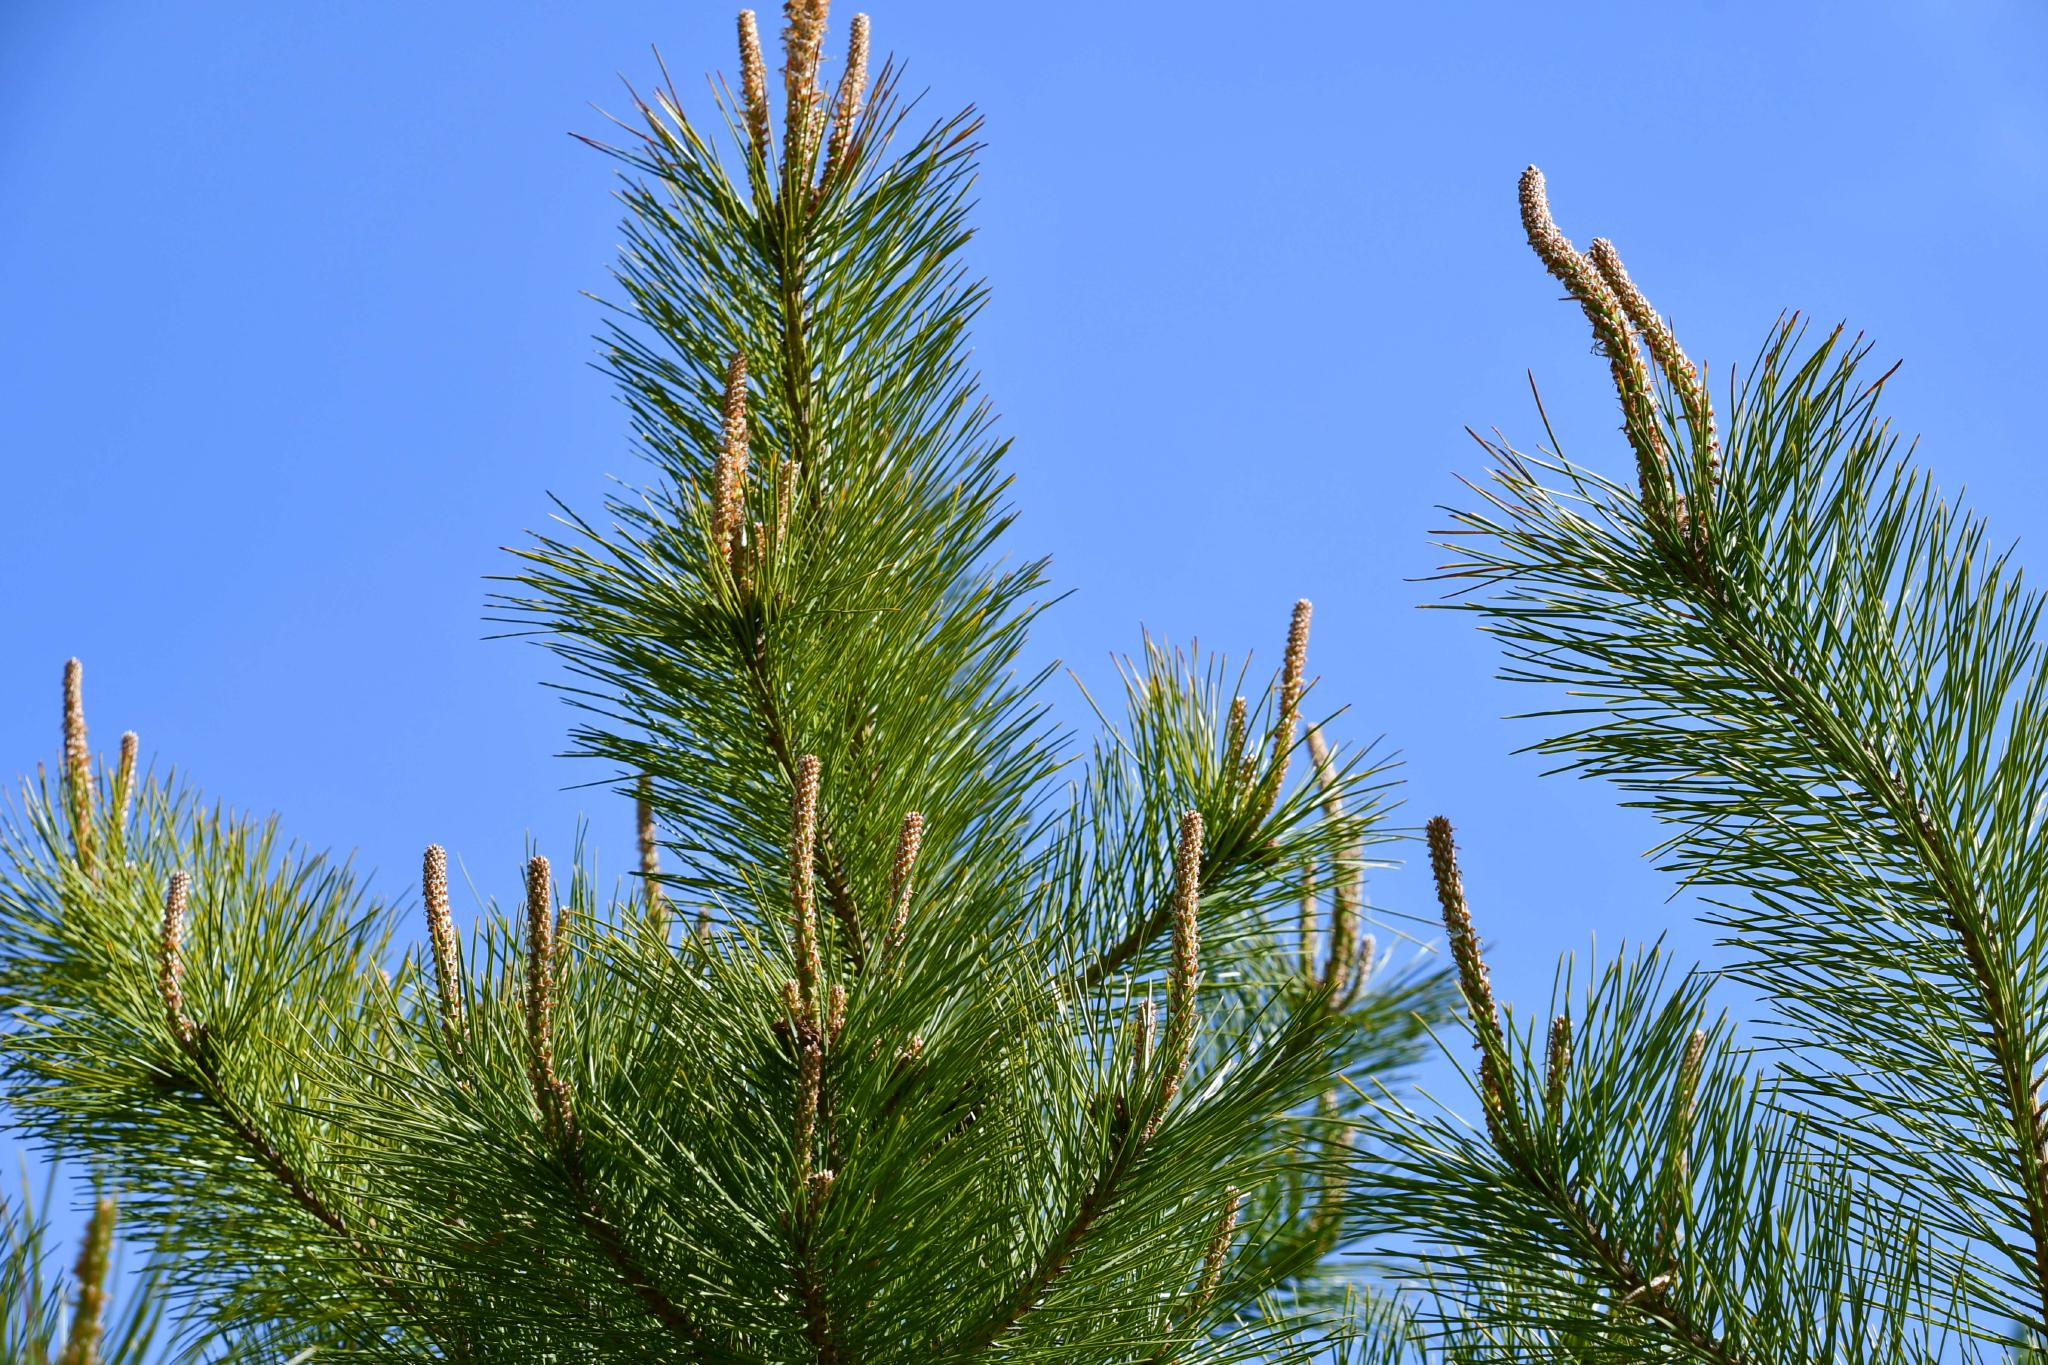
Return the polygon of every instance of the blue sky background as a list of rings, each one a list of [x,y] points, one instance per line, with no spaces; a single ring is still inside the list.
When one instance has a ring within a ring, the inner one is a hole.
[[[1881,360],[1904,357],[1890,409],[1950,490],[1966,485],[1999,536],[2039,542],[2048,510],[2037,432],[2048,277],[2048,10],[2016,3],[1448,5],[981,4],[872,0],[877,45],[904,58],[937,111],[974,101],[988,118],[974,263],[994,285],[976,356],[1015,447],[1018,553],[1050,552],[1068,599],[1033,640],[1098,684],[1141,628],[1272,659],[1294,597],[1317,603],[1312,664],[1350,739],[1383,734],[1406,755],[1410,823],[1442,810],[1461,828],[1470,890],[1502,994],[1540,1006],[1560,951],[1671,932],[1687,953],[1714,953],[1641,856],[1654,832],[1598,786],[1548,778],[1512,749],[1536,733],[1498,718],[1540,699],[1491,679],[1497,656],[1464,617],[1428,611],[1429,530],[1483,461],[1464,424],[1536,440],[1524,369],[1533,369],[1567,449],[1616,471],[1627,466],[1585,325],[1524,247],[1513,192],[1524,163],[1543,165],[1566,233],[1609,236],[1719,386],[1786,308],[1869,331]],[[483,889],[513,894],[525,838],[564,852],[583,813],[605,867],[625,866],[631,812],[556,757],[568,723],[538,649],[484,638],[485,581],[558,495],[592,509],[609,474],[640,475],[590,340],[617,240],[612,164],[566,136],[605,127],[589,104],[624,105],[619,76],[650,86],[657,43],[696,112],[710,112],[699,74],[734,66],[726,5],[472,3],[289,5],[12,0],[0,8],[0,574],[10,618],[0,657],[0,771],[56,759],[60,664],[81,655],[95,741],[137,728],[146,750],[236,805],[278,809],[295,836],[346,849],[403,894],[425,842],[445,842]],[[1426,908],[1420,867],[1375,879],[1380,904]]]

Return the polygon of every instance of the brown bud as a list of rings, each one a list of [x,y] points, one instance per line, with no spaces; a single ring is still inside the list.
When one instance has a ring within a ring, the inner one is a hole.
[[[1462,991],[1475,1022],[1483,1030],[1498,1032],[1498,1016],[1489,976],[1482,957],[1467,906],[1452,828],[1444,817],[1438,816],[1427,821],[1426,834],[1433,876],[1450,947]]]

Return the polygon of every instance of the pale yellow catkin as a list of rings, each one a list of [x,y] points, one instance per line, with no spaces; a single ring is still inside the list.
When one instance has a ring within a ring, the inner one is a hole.
[[[1363,851],[1354,847],[1349,852],[1351,867],[1333,867],[1332,910],[1327,959],[1321,982],[1334,1001],[1341,1001],[1350,982],[1363,893]],[[1340,824],[1346,816],[1334,755],[1317,724],[1307,729],[1307,741],[1316,781],[1322,793],[1325,819]]]
[[[1690,1034],[1681,1062],[1674,1108],[1674,1164],[1678,1182],[1683,1186],[1689,1178],[1689,1158],[1690,1138],[1696,1115],[1698,1086],[1703,1069],[1707,1038],[1705,1031],[1696,1029]]]
[[[1223,770],[1228,775],[1242,775],[1246,757],[1246,745],[1248,737],[1248,702],[1243,695],[1234,696],[1228,710],[1223,745]]]
[[[1302,864],[1299,906],[1298,949],[1299,970],[1303,979],[1311,985],[1315,983],[1315,967],[1317,928],[1320,907],[1315,864],[1311,859]]]
[[[807,1025],[800,1029],[798,1041],[798,1089],[793,1139],[795,1165],[799,1189],[803,1188],[811,1178],[816,1124],[821,1095],[823,1057],[822,1046],[815,1032]]]
[[[1569,1014],[1559,1014],[1553,1018],[1547,1042],[1545,1071],[1546,1111],[1554,1124],[1559,1120],[1572,1059],[1571,1022]]]
[[[1296,744],[1301,701],[1306,687],[1306,661],[1312,605],[1306,598],[1296,602],[1293,608],[1278,688],[1276,716],[1271,737],[1271,753],[1267,776],[1258,791],[1253,813],[1262,821],[1272,810],[1284,785],[1292,752]]]
[[[775,492],[775,507],[771,548],[778,557],[782,556],[788,540],[791,517],[794,485],[798,466],[787,458],[778,462]]]

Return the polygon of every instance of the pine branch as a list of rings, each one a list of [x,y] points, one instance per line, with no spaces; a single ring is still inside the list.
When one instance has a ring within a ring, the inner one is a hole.
[[[1445,830],[1432,826],[1433,860],[1471,1009],[1470,1024],[1481,1058],[1471,1085],[1488,1118],[1483,1136],[1446,1119],[1424,1120],[1388,1100],[1373,1125],[1393,1154],[1360,1159],[1366,1178],[1359,1193],[1391,1235],[1408,1237],[1396,1261],[1427,1269],[1444,1329],[1467,1326],[1597,1363],[1671,1357],[1715,1365],[1935,1361],[1945,1286],[1916,1253],[1923,1240],[1910,1208],[1872,1199],[1817,1142],[1819,1136],[1772,1113],[1768,1090],[1743,1076],[1723,1025],[1704,1018],[1704,982],[1695,976],[1670,992],[1657,954],[1612,963],[1572,1000],[1568,968],[1561,968],[1555,1021],[1538,1036],[1494,1010]]]
[[[1539,1164],[1527,1106],[1520,1100],[1510,1058],[1511,1048],[1499,1018],[1489,978],[1469,914],[1450,826],[1441,816],[1430,820],[1427,831],[1433,875],[1447,931],[1481,1053],[1480,1092],[1492,1144],[1503,1161],[1545,1199],[1613,1292],[1618,1306],[1646,1315],[1666,1327],[1680,1348],[1713,1365],[1746,1365],[1745,1359],[1665,1293],[1675,1277],[1675,1268],[1656,1276],[1644,1275],[1601,1226],[1578,1194],[1554,1171]],[[1691,1089],[1697,1078],[1695,1057],[1705,1036],[1696,1030],[1689,1037],[1686,1066],[1679,1071],[1679,1092],[1687,1097],[1676,1106],[1675,1173],[1684,1186],[1684,1155],[1692,1139]],[[1561,1077],[1551,1075],[1547,1057],[1544,1090],[1546,1099],[1560,1088]]]
[[[2024,1018],[2009,977],[1994,964],[1996,929],[1953,852],[1954,841],[1944,819],[1906,789],[1899,773],[1874,754],[1865,740],[1853,734],[1782,657],[1776,657],[1743,604],[1718,599],[1712,603],[1713,629],[1746,664],[1763,692],[1782,708],[1831,770],[1847,775],[1856,788],[1875,797],[1870,815],[1890,824],[1897,842],[1919,860],[1968,967],[1983,1025],[1981,1034],[1998,1067],[2010,1124],[2015,1183],[2024,1191],[2038,1316],[2030,1326],[2048,1332],[2048,1139],[2030,1042],[2043,1020]]]
[[[1485,512],[1457,514],[1468,555],[1445,571],[1501,589],[1469,607],[1487,615],[1511,656],[1511,677],[1566,685],[1580,700],[1545,715],[1580,718],[1537,745],[1579,771],[1610,776],[1676,830],[1663,849],[1688,883],[1738,892],[1713,910],[1742,953],[1731,973],[1761,989],[1784,1026],[1797,1103],[1826,1115],[1899,1198],[1942,1189],[1927,1225],[1985,1313],[2013,1315],[2036,1334],[2048,1326],[2048,1158],[2038,1096],[2048,1031],[2048,969],[2033,912],[2048,872],[2035,810],[2048,784],[2048,685],[2039,644],[2040,599],[2022,592],[2005,556],[1984,551],[1982,523],[1950,509],[1903,459],[1875,409],[1885,382],[1855,379],[1865,349],[1834,334],[1802,356],[1797,321],[1782,324],[1734,401],[1724,449],[1700,378],[1605,242],[1597,244],[1592,268],[1648,345],[1679,401],[1658,448],[1674,452],[1667,493],[1625,489],[1561,458],[1538,461],[1485,442],[1502,464]],[[1570,255],[1544,258],[1589,309],[1598,310]],[[1616,360],[1624,409],[1637,411],[1640,374]]]

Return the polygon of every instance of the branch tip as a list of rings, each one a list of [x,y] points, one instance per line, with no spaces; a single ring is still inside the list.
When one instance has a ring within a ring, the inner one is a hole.
[[[82,869],[89,872],[93,867],[92,814],[94,787],[91,771],[91,759],[82,699],[82,663],[75,656],[66,662],[63,673],[63,734],[65,769],[65,787],[75,850]]]
[[[1296,742],[1300,703],[1305,687],[1305,669],[1312,605],[1306,598],[1294,603],[1280,677],[1275,721],[1271,737],[1272,753],[1268,775],[1257,793],[1255,809],[1258,820],[1262,821],[1272,811],[1284,784],[1291,754]]]
[[[444,1032],[452,1048],[459,1049],[464,1030],[460,977],[459,943],[450,912],[446,853],[442,845],[427,846],[422,859],[422,888],[435,974],[438,1003]]]
[[[545,856],[536,855],[529,860],[526,873],[526,906],[528,942],[528,971],[525,1000],[530,1074],[537,1103],[554,1138],[565,1150],[574,1146],[575,1134],[567,1087],[556,1071],[553,1020],[557,982],[556,967],[557,948],[556,921],[551,914],[553,895],[550,863]]]
[[[660,869],[658,839],[652,798],[653,780],[650,774],[642,773],[638,779],[636,793],[636,832],[646,914],[651,924],[665,931],[668,913],[658,880]]]
[[[765,66],[755,12],[751,10],[741,10],[738,15],[738,38],[741,61],[744,116],[753,153],[763,166],[765,176],[772,171],[772,138],[768,111]]]
[[[139,738],[135,731],[126,731],[121,737],[113,790],[114,826],[117,836],[125,839],[125,832],[132,802],[139,747]]]
[[[1446,818],[1438,816],[1427,821],[1426,836],[1435,886],[1459,983],[1473,1021],[1476,1042],[1481,1053],[1481,1091],[1491,1134],[1497,1144],[1504,1144],[1508,1133],[1504,1125],[1513,1103],[1500,1067],[1506,1054],[1506,1042],[1480,945],[1469,915],[1451,826]]]
[[[1546,1111],[1553,1125],[1560,1120],[1565,1087],[1569,1074],[1572,1058],[1572,1026],[1569,1014],[1559,1014],[1553,1018],[1548,1037],[1545,1062]]]
[[[854,128],[864,107],[869,57],[870,23],[868,14],[856,13],[850,26],[846,65],[833,102],[832,119],[825,164],[817,188],[822,192],[844,171]]]
[[[184,970],[183,945],[188,906],[190,879],[186,870],[172,871],[166,895],[159,948],[159,990],[169,1028],[181,1046],[190,1049],[196,1042],[196,1030],[187,1012],[182,986]]]
[[[738,573],[745,496],[744,489],[748,466],[747,369],[745,354],[736,350],[730,357],[723,391],[721,449],[714,466],[713,540],[731,572]]]
[[[1645,510],[1656,518],[1665,516],[1670,470],[1658,421],[1655,393],[1627,311],[1595,263],[1576,249],[1555,224],[1548,202],[1546,182],[1540,170],[1532,164],[1522,174],[1519,187],[1521,217],[1529,243],[1552,276],[1562,283],[1592,324],[1597,343],[1609,359],[1612,377],[1625,419],[1625,431],[1637,457],[1640,490]]]
[[[1237,1221],[1242,1195],[1239,1187],[1231,1186],[1227,1190],[1213,1233],[1206,1249],[1192,1311],[1200,1312],[1213,1298],[1220,1283],[1223,1266]]]
[[[924,834],[924,817],[920,812],[912,811],[905,816],[901,824],[890,877],[892,914],[884,949],[885,960],[893,962],[900,951],[907,929],[907,922],[914,889],[915,872]]]
[[[83,1239],[73,1273],[76,1285],[75,1307],[63,1347],[57,1359],[57,1365],[101,1365],[100,1347],[104,1325],[104,1312],[108,1299],[106,1287],[116,1215],[116,1202],[108,1196],[97,1200]]]

